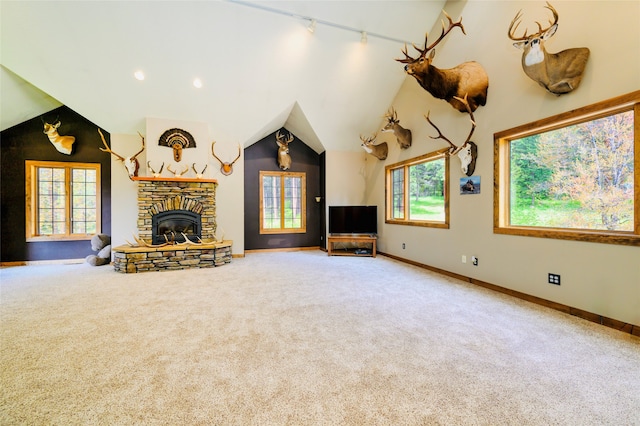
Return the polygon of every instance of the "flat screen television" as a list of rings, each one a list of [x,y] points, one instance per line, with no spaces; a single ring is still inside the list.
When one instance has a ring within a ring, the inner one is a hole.
[[[377,206],[329,206],[329,234],[377,234]]]

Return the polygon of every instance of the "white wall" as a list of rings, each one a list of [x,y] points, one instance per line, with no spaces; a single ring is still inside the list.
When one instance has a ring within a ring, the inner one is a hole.
[[[462,175],[457,158],[452,158],[450,212],[451,227],[447,230],[384,224],[379,230],[379,249],[384,252],[629,323],[640,324],[640,247],[634,247],[493,234],[493,133],[640,89],[640,2],[614,1],[556,1],[552,3],[560,15],[558,31],[547,45],[548,51],[555,52],[571,47],[589,46],[591,54],[581,86],[572,93],[559,97],[549,94],[523,74],[520,63],[521,51],[515,49],[507,35],[508,26],[518,10],[523,9],[523,25],[535,30],[534,19],[546,23],[550,16],[543,2],[468,1],[461,12],[467,35],[454,31],[437,49],[434,65],[446,69],[468,60],[477,60],[489,74],[488,103],[475,112],[477,126],[473,139],[478,144],[478,159],[475,174],[482,178],[482,192],[478,195],[460,195],[456,188]],[[433,98],[408,76],[393,103],[401,124],[413,130],[413,147],[401,152],[392,134],[382,134],[378,141],[389,140],[390,153],[385,165],[415,157],[446,146],[445,141],[429,139],[429,135],[437,135],[422,116],[430,110],[432,119],[446,135],[463,141],[469,130],[469,115],[458,113],[444,101]],[[367,203],[378,205],[384,211],[384,173],[380,173],[380,165],[370,161],[367,165]],[[555,286],[547,283],[548,272],[561,274],[562,286]],[[462,255],[479,257],[479,266],[461,263]],[[441,29],[437,26],[429,34],[439,35]]]

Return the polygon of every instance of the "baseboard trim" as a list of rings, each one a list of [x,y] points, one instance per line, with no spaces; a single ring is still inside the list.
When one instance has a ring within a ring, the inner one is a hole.
[[[30,266],[33,265],[42,265],[65,264],[79,264],[85,262],[85,258],[80,259],[60,259],[50,260],[28,261],[20,261],[4,262],[0,262],[0,267]]]
[[[285,248],[263,249],[257,249],[245,250],[245,254],[257,253],[270,252],[289,252],[298,251],[315,250],[319,250],[319,246],[315,246],[311,247],[295,247]]]
[[[580,309],[541,298],[486,282],[421,263],[379,251],[378,254],[388,257],[401,262],[409,264],[476,285],[523,300],[568,314],[592,322],[630,334],[634,336],[640,337],[640,326],[624,322],[593,313]]]

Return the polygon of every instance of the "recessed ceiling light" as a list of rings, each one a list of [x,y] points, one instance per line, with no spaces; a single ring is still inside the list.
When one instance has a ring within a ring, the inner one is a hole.
[[[134,73],[134,76],[137,80],[142,81],[145,79],[145,75],[144,75],[143,71],[139,70]]]
[[[203,84],[200,78],[195,78],[193,82],[194,87],[198,88],[202,88]]]

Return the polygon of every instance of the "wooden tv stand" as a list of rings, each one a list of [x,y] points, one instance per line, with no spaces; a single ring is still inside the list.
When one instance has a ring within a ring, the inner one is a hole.
[[[369,256],[376,257],[376,245],[377,237],[374,235],[364,235],[358,234],[356,235],[331,235],[327,237],[327,248],[329,256],[335,255],[352,256]],[[356,248],[335,251],[334,244],[337,243],[363,243],[370,243],[372,247],[371,250],[365,253],[358,253]]]

